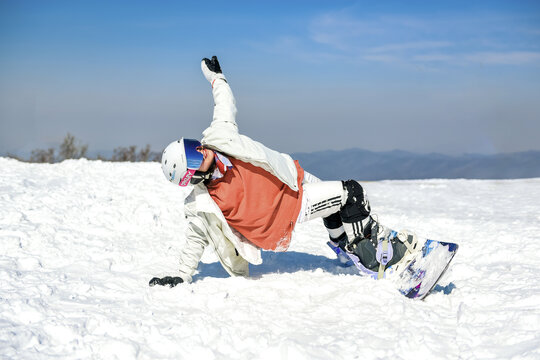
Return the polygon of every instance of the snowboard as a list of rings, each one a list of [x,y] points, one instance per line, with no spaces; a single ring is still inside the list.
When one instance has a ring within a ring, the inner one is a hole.
[[[431,292],[448,268],[459,246],[455,243],[435,241],[427,238],[422,248],[404,269],[397,274],[393,272],[392,266],[386,269],[385,273],[385,277],[392,278],[395,285],[400,293],[409,298],[421,300],[425,298]],[[360,273],[364,275],[367,274],[375,279],[378,277],[372,272],[368,272],[356,255],[345,251],[334,243],[329,240],[328,245],[336,254],[342,266],[356,266]]]
[[[443,242],[427,239],[419,255],[411,261],[397,279],[398,289],[402,294],[409,298],[422,300],[431,292],[448,268],[459,247],[456,243]]]

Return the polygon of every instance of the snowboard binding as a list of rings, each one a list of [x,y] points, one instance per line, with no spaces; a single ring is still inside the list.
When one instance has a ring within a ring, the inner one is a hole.
[[[377,271],[378,279],[382,278],[385,271],[391,268],[395,271],[399,271],[397,268],[410,262],[410,258],[420,251],[415,235],[404,232],[398,233],[377,223],[371,237],[362,241],[354,248],[354,252],[368,269],[372,271]]]
[[[416,235],[405,231],[397,232],[379,225],[375,235],[368,238],[357,239],[348,245],[344,239],[338,242],[331,241],[327,243],[337,255],[341,262],[346,266],[355,266],[361,274],[377,279],[391,277],[400,293],[409,298],[422,300],[430,293],[445,273],[458,248],[458,244],[427,239],[418,240]]]
[[[340,251],[343,256],[339,258],[342,262],[348,258],[364,273],[376,279],[384,278],[387,273],[400,272],[421,250],[416,235],[406,231],[397,232],[386,227],[373,220],[371,224],[370,233],[366,236],[358,236],[349,242],[346,235],[342,236],[338,239],[329,242],[329,246],[336,252],[336,246]]]

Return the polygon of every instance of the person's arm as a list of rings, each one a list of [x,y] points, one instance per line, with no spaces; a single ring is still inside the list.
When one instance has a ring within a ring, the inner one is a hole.
[[[214,108],[213,120],[210,127],[224,127],[231,128],[238,132],[237,124],[235,119],[237,111],[236,106],[235,99],[231,89],[225,77],[222,72],[219,62],[216,56],[213,56],[211,60],[206,58],[201,61],[201,68],[204,75],[212,86],[213,97],[215,105]]]
[[[192,281],[192,275],[197,269],[205,248],[208,244],[204,232],[196,222],[189,222],[187,231],[186,232],[186,243],[184,246],[180,255],[180,260],[179,273],[173,276],[157,277],[152,278],[149,283],[150,286],[160,285],[173,287],[181,283]]]
[[[203,229],[205,228],[200,218],[189,216],[188,219],[189,223],[186,232],[186,242],[180,254],[180,259],[179,272],[184,281],[191,282],[193,273],[197,270],[200,260],[208,243],[207,236]]]
[[[188,204],[196,199],[190,196],[186,199],[185,214],[188,222],[188,226],[185,233],[186,237],[186,242],[180,254],[180,264],[176,276],[155,277],[150,280],[149,285],[152,286],[158,285],[174,287],[180,283],[187,282],[191,282],[193,273],[197,270],[200,260],[208,243],[207,236],[204,230],[205,228],[203,221],[192,209]]]

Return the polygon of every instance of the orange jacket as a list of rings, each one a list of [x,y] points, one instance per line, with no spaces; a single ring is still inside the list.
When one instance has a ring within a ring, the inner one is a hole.
[[[222,212],[229,225],[258,247],[268,250],[285,251],[289,246],[293,229],[301,208],[303,191],[301,185],[305,173],[296,160],[295,163],[298,175],[297,181],[300,191],[294,191],[276,177],[261,168],[234,158],[228,158],[234,166],[227,170],[222,178],[211,181],[207,187],[210,195]]]

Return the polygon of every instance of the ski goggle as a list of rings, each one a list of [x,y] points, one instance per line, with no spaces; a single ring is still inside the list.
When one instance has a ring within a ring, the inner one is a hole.
[[[197,150],[201,148],[201,144],[198,140],[190,139],[183,139],[184,148],[186,159],[186,164],[187,170],[182,178],[179,183],[179,185],[184,187],[190,184],[192,178],[198,170],[202,163],[204,158],[202,153]]]

